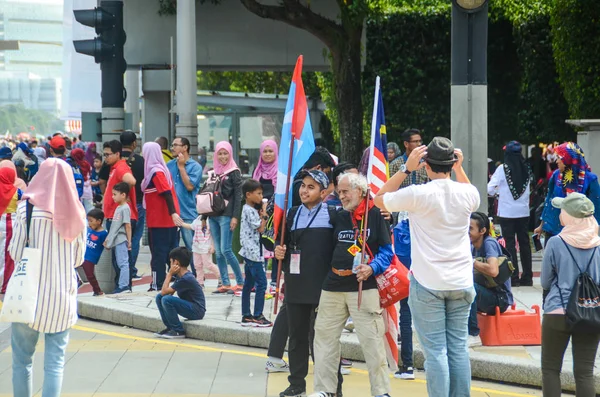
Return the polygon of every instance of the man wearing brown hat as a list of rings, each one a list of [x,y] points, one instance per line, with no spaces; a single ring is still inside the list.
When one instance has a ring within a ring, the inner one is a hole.
[[[409,303],[416,332],[424,350],[428,395],[438,397],[469,396],[471,376],[468,348],[468,319],[471,304],[475,296],[473,285],[473,260],[471,256],[469,234],[470,214],[480,206],[480,197],[476,188],[471,184],[462,167],[463,156],[461,150],[456,150],[449,139],[436,136],[428,146],[421,146],[412,151],[406,162],[404,171],[396,174],[384,185],[375,198],[375,205],[388,211],[407,211],[410,222],[412,266],[411,266]],[[408,175],[419,168],[425,168],[431,182],[398,190]],[[453,170],[456,177],[456,182],[450,179]]]

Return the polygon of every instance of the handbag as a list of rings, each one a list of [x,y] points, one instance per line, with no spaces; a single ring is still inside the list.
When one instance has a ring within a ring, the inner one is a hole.
[[[565,313],[565,319],[568,327],[572,332],[579,333],[600,333],[600,286],[593,280],[588,271],[596,255],[597,247],[595,247],[587,266],[583,272],[574,257],[567,243],[561,238],[579,271],[579,275],[576,280],[571,290],[571,294],[565,307],[562,293],[558,283],[558,275],[555,284],[558,289]]]
[[[381,275],[375,276],[380,297],[380,304],[382,308],[385,308],[392,305],[409,296],[409,288],[410,282],[408,276],[409,271],[407,267],[402,264],[395,254],[392,256],[392,261],[387,269]]]
[[[198,214],[206,216],[219,216],[223,214],[228,204],[228,200],[224,199],[221,191],[223,178],[227,173],[220,175],[215,174],[214,171],[209,171],[207,180],[196,198]]]
[[[39,290],[41,274],[41,250],[37,248],[33,248],[29,247],[29,243],[30,227],[33,209],[33,205],[26,201],[26,221],[27,227],[26,244],[20,261],[16,264],[15,269],[8,283],[0,317],[0,321],[4,322],[33,323],[35,319]]]
[[[475,269],[474,270],[474,282],[487,288],[494,288],[502,285],[512,277],[515,269],[510,253],[501,244],[500,246],[503,255],[498,257],[499,272],[495,278],[484,274]],[[476,258],[478,261],[485,262],[485,258]],[[481,247],[485,247],[484,243]]]

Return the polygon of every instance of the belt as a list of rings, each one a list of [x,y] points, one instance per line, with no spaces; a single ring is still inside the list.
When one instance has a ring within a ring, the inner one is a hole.
[[[353,270],[343,270],[332,267],[332,271],[337,275],[343,277],[345,277],[350,276],[354,274],[352,271]]]

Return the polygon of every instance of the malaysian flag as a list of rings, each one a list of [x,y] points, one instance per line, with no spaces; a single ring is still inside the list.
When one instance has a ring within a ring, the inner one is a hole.
[[[369,162],[367,177],[371,194],[373,196],[378,193],[381,188],[389,178],[389,167],[387,159],[387,139],[382,95],[380,89],[380,79],[378,75],[376,83],[373,113]],[[387,361],[391,370],[396,371],[398,360],[398,348],[397,344],[398,332],[398,309],[397,304],[386,307],[383,311],[383,316],[385,327],[385,332],[384,336]]]

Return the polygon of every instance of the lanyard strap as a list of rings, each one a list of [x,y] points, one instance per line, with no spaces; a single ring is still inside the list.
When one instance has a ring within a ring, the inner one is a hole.
[[[297,245],[297,243],[303,235],[307,229],[309,229],[319,212],[321,211],[323,203],[320,203],[314,214],[306,226],[302,231],[295,234],[292,234],[292,241],[294,249],[296,249]],[[294,225],[294,231],[298,230],[297,229],[298,222],[301,214],[302,206],[300,206],[297,213],[296,218]]]

